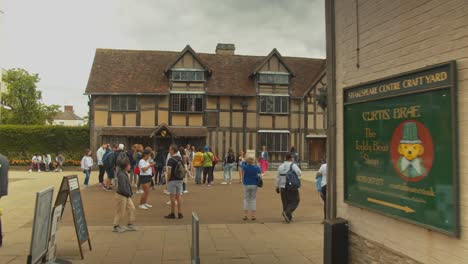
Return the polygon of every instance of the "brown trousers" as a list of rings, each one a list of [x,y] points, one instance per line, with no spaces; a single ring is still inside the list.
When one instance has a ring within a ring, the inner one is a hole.
[[[116,193],[115,196],[115,210],[114,223],[113,221],[114,226],[116,226],[120,225],[121,220],[127,217],[128,217],[127,222],[128,220],[127,224],[133,224],[135,220],[135,207],[133,202],[132,199]]]

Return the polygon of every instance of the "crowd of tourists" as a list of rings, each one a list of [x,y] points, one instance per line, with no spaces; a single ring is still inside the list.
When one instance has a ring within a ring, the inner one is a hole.
[[[230,148],[221,160],[209,146],[197,147],[189,145],[182,147],[171,145],[168,150],[162,149],[154,150],[150,147],[145,147],[140,144],[132,145],[130,151],[125,151],[125,146],[121,144],[117,145],[103,144],[96,152],[96,165],[94,162],[92,150],[86,149],[81,162],[81,167],[85,175],[83,188],[88,188],[89,180],[93,166],[98,165],[99,185],[105,191],[115,191],[115,212],[113,232],[136,231],[134,211],[137,208],[143,210],[149,210],[154,206],[149,203],[150,190],[160,185],[164,186],[163,191],[171,197],[167,203],[170,207],[170,213],[164,217],[168,219],[180,219],[184,217],[182,207],[182,195],[188,193],[188,187],[189,179],[193,179],[196,185],[204,185],[208,187],[214,185],[214,170],[218,164],[222,165],[223,171],[222,185],[229,185],[236,181],[243,185],[244,193],[243,220],[257,220],[256,196],[258,188],[263,187],[263,177],[269,166],[269,155],[266,145],[258,153],[258,159],[251,155],[247,156],[242,150],[236,154]],[[288,224],[293,220],[293,212],[297,209],[300,200],[299,193],[301,171],[296,150],[293,146],[290,152],[286,154],[285,160],[278,168],[276,175],[276,192],[280,194],[282,205],[282,216]],[[321,196],[325,197],[326,183],[326,168],[322,166],[319,171]],[[132,200],[133,194],[140,194],[139,204],[135,206]],[[126,226],[119,225],[123,221],[127,222]],[[237,176],[233,174],[236,168]]]
[[[35,153],[32,158],[29,170],[30,174],[34,169],[38,172],[44,171],[49,172],[49,171],[62,172],[63,164],[64,166],[65,159],[62,153],[57,153],[54,160],[52,158],[50,154],[49,153],[43,154]]]

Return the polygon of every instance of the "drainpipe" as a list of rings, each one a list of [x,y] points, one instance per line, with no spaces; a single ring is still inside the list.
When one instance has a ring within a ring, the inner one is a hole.
[[[336,110],[336,66],[335,33],[335,0],[328,0],[325,7],[326,17],[326,34],[327,80],[327,165],[328,171],[326,209],[326,219],[332,219],[336,218],[336,198],[337,196],[336,191],[337,167],[336,160],[337,162],[336,127],[336,119],[337,115]]]

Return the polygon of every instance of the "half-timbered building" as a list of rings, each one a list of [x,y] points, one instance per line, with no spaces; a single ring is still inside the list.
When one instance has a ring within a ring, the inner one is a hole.
[[[231,147],[235,151],[251,149],[258,149],[263,145],[267,145],[272,162],[281,160],[284,153],[289,151],[291,146],[295,146],[303,163],[315,164],[325,155],[326,127],[325,113],[317,101],[317,93],[326,86],[324,75],[325,60],[321,59],[290,57],[284,57],[275,49],[265,56],[255,56],[237,55],[233,44],[218,44],[215,53],[198,53],[189,46],[178,52],[168,51],[126,50],[97,49],[85,94],[89,95],[91,146],[96,147],[105,142],[131,144],[139,143],[157,148],[166,148],[172,143],[200,146],[208,145],[221,156]]]

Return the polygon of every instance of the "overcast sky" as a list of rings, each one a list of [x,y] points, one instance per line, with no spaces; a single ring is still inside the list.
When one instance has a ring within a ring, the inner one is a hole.
[[[138,49],[153,50],[181,50],[189,43],[195,51],[213,53],[217,43],[235,43],[237,54],[266,55],[274,48],[278,49],[283,56],[325,57],[325,33],[324,0],[147,0],[81,0],[77,1],[57,0],[3,0],[3,21],[0,25],[2,30],[0,42],[0,66],[7,69],[15,67],[24,68],[33,73],[39,73],[41,80],[39,87],[43,92],[44,102],[48,104],[72,104],[79,115],[84,116],[87,112],[87,97],[83,95],[96,48]]]

